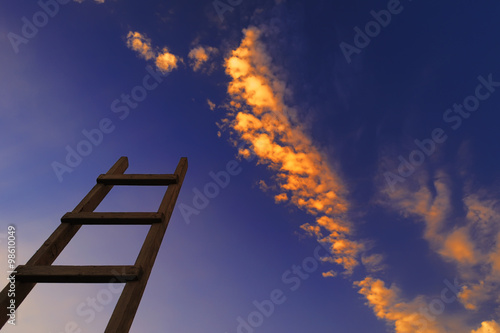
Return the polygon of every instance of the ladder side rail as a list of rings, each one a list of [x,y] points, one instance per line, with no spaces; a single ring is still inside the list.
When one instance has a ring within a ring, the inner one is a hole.
[[[80,225],[61,223],[25,265],[51,265],[80,228]],[[72,212],[92,212],[100,203],[113,187],[112,185],[96,184],[92,189],[82,200]],[[31,282],[24,283],[16,280],[15,286],[16,286],[15,304],[17,309],[37,283]],[[9,318],[7,315],[7,307],[10,303],[10,296],[8,298],[9,284],[0,293],[0,306],[5,314],[0,316],[0,329],[3,327]],[[127,157],[122,157],[108,170],[107,174],[123,174],[128,166],[128,161]]]
[[[158,212],[164,214],[164,219],[162,223],[155,224],[151,226],[135,263],[135,266],[142,268],[142,277],[137,281],[127,282],[116,305],[111,317],[106,328],[105,333],[125,333],[129,332],[131,326],[143,294],[158,252],[166,230],[178,196],[188,167],[187,158],[183,157],[180,160],[174,173],[178,176],[178,183],[174,185],[169,186],[160,205]]]

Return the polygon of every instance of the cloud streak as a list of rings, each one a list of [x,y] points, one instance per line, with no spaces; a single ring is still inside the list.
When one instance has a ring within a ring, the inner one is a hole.
[[[286,84],[278,78],[271,64],[271,59],[259,38],[262,32],[261,28],[251,27],[244,31],[244,36],[239,47],[232,51],[225,61],[226,72],[231,78],[227,91],[231,97],[229,117],[223,120],[224,126],[229,127],[236,136],[247,143],[258,158],[258,163],[266,165],[275,172],[276,187],[279,193],[275,197],[276,203],[288,203],[303,210],[316,217],[315,223],[302,225],[302,229],[313,235],[330,248],[333,257],[324,259],[340,265],[350,274],[359,263],[358,257],[364,246],[351,239],[352,226],[347,217],[349,206],[344,198],[346,191],[339,178],[327,162],[325,157],[306,134],[304,130],[297,120],[296,112],[284,102]],[[238,153],[246,158],[251,152],[247,149],[243,149]]]

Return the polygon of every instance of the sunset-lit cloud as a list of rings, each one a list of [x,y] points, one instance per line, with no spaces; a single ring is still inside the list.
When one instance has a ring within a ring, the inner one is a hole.
[[[467,311],[478,311],[487,301],[493,301],[500,305],[499,291],[500,273],[500,227],[498,223],[500,219],[500,205],[493,195],[482,189],[471,193],[471,186],[465,186],[462,191],[462,201],[453,201],[450,179],[444,172],[437,172],[429,183],[430,176],[424,175],[416,178],[413,183],[406,186],[400,186],[395,192],[386,192],[386,206],[394,208],[404,216],[416,218],[425,224],[424,238],[429,242],[429,246],[446,261],[454,264],[463,286],[458,295],[458,299]],[[482,332],[487,328],[482,328],[476,332]]]
[[[430,296],[419,295],[410,300],[404,300],[402,291],[393,284],[389,288],[381,278],[374,277],[386,268],[383,255],[376,253],[368,254],[370,247],[364,241],[357,239],[349,215],[351,206],[347,200],[347,191],[337,172],[331,167],[326,157],[312,140],[301,124],[299,112],[284,102],[284,96],[290,93],[279,72],[273,65],[265,46],[260,40],[261,28],[251,27],[245,30],[241,44],[228,55],[225,61],[225,69],[231,80],[227,86],[231,99],[227,106],[229,113],[219,126],[228,130],[240,141],[246,142],[250,148],[239,149],[239,156],[247,157],[254,153],[258,158],[258,164],[265,165],[274,172],[274,184],[269,185],[262,180],[259,185],[263,191],[273,191],[275,203],[298,207],[315,217],[314,222],[305,223],[301,227],[305,232],[330,249],[331,255],[321,260],[343,266],[345,274],[351,274],[361,263],[367,276],[353,284],[379,319],[383,320],[398,333],[442,333],[451,332],[470,333],[474,328],[466,326],[463,317],[443,313],[437,318],[431,320],[421,311],[429,306]],[[460,223],[454,223],[460,211],[454,204],[455,200],[450,177],[441,170],[433,175],[421,174],[390,192],[382,190],[378,202],[408,218],[419,221],[424,225],[423,237],[442,259],[455,265],[463,287],[457,293],[458,301],[462,303],[464,312],[475,310],[495,293],[496,272],[500,272],[500,242],[496,240],[485,247],[483,240],[491,236],[492,223],[499,220],[498,204],[464,192],[462,212],[466,214],[459,219]],[[322,272],[323,277],[334,277],[339,274],[335,271]],[[486,325],[495,325],[485,321]]]
[[[312,224],[306,223],[302,227],[306,232],[317,237],[319,241],[331,248],[332,257],[323,260],[342,265],[348,274],[359,264],[358,256],[364,247],[351,239],[352,227],[347,217],[349,206],[345,199],[346,191],[341,181],[324,156],[308,136],[297,120],[295,111],[284,103],[285,83],[278,79],[272,68],[271,59],[264,46],[259,40],[261,29],[253,27],[244,30],[244,37],[239,47],[232,51],[225,61],[226,73],[232,78],[227,89],[231,97],[229,117],[223,121],[223,125],[230,128],[239,138],[249,144],[254,153],[258,158],[258,163],[264,164],[274,171],[278,194],[274,196],[276,203],[287,203],[304,210],[316,217],[316,222]],[[238,152],[243,158],[251,153],[247,149],[243,149]]]
[[[214,103],[209,99],[207,99],[207,103],[211,111],[215,110],[216,106],[215,103]]]
[[[163,72],[168,72],[176,68],[177,68],[177,66],[178,58],[174,55],[170,53],[166,47],[164,47],[161,52],[157,54],[156,60],[156,64],[157,68]]]
[[[481,324],[481,327],[476,330],[471,331],[471,333],[499,333],[500,331],[500,326],[497,322],[493,321],[486,321]]]
[[[373,310],[377,318],[385,320],[393,325],[396,333],[444,333],[443,328],[435,321],[428,320],[425,316],[419,309],[424,308],[426,303],[420,296],[411,302],[403,302],[400,295],[401,291],[394,285],[389,288],[386,287],[384,282],[378,279],[368,277],[363,280],[353,283],[359,288],[359,293],[365,296],[367,303]]]
[[[144,58],[146,60],[154,60],[157,69],[164,73],[169,72],[178,67],[178,62],[182,61],[181,58],[169,52],[168,48],[164,47],[160,50],[156,51],[152,46],[151,40],[144,35],[138,32],[134,32],[130,31],[127,36],[127,46],[138,53],[140,57]]]
[[[190,64],[194,71],[198,71],[202,69],[202,68],[209,60],[212,57],[218,52],[217,48],[212,47],[208,46],[203,46],[199,45],[190,50],[188,57],[190,60]],[[212,65],[207,67],[207,71],[211,72],[214,68],[214,62]]]
[[[337,275],[337,273],[335,271],[331,270],[327,272],[323,272],[322,275],[322,276],[326,278],[329,277],[336,277]]]
[[[147,38],[138,32],[134,32],[130,31],[127,36],[127,46],[131,49],[135,51],[142,57],[147,60],[154,59],[155,55],[151,45],[151,39]]]
[[[384,320],[393,327],[395,333],[446,333],[450,332],[459,333],[500,333],[498,323],[494,320],[482,322],[479,329],[476,330],[469,328],[463,316],[455,315],[446,315],[443,313],[444,309],[436,312],[431,309],[439,308],[432,303],[439,302],[436,298],[430,301],[425,299],[424,296],[418,296],[410,301],[406,301],[401,297],[402,291],[394,285],[387,287],[382,280],[368,277],[363,280],[355,282],[354,285],[359,288],[358,292],[366,298],[368,306],[372,308],[377,318]]]

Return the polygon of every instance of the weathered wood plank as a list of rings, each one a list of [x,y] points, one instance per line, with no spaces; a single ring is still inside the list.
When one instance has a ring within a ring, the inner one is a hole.
[[[140,277],[141,271],[140,267],[130,266],[77,266],[55,265],[39,266],[19,265],[17,269],[16,279],[22,282],[55,283],[123,283],[127,281],[132,281],[136,280]]]
[[[109,185],[131,185],[154,186],[162,186],[176,184],[178,181],[178,176],[174,174],[133,174],[115,175],[111,175],[101,174],[97,179],[97,183]]]
[[[161,223],[164,217],[164,213],[152,212],[82,212],[78,213],[68,212],[61,219],[62,223],[78,224],[83,225],[137,225],[148,224]]]

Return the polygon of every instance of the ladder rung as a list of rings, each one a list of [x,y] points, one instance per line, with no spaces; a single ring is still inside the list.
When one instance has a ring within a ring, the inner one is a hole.
[[[178,184],[178,175],[174,174],[101,174],[97,179],[97,183],[108,185],[154,185],[158,186],[165,185]]]
[[[141,272],[141,268],[134,266],[74,266],[52,265],[45,266],[23,265],[19,265],[16,269],[16,279],[23,282],[60,283],[124,283],[128,281],[134,281],[139,279]]]
[[[105,225],[105,224],[114,225],[135,225],[161,223],[164,217],[164,213],[152,212],[82,212],[78,213],[68,212],[61,219],[61,223],[80,224]]]

